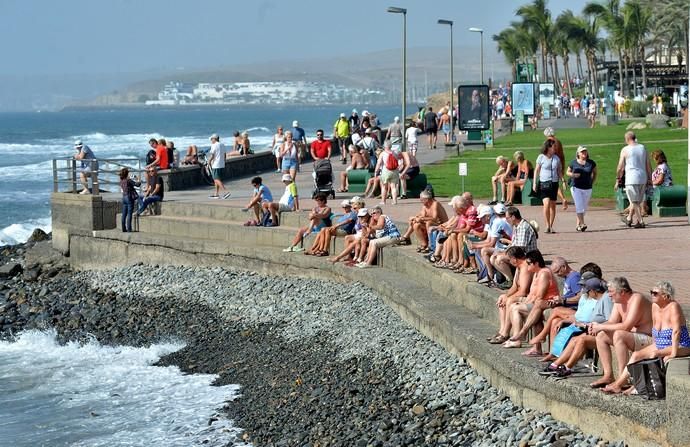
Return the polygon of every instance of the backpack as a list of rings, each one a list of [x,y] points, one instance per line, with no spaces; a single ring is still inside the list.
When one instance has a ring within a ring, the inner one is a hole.
[[[152,149],[148,151],[146,155],[146,165],[148,165],[152,163],[156,160],[156,154],[155,150]]]
[[[393,153],[388,153],[388,154],[385,161],[385,166],[387,170],[394,171],[398,169],[398,161],[396,157]]]
[[[261,217],[261,221],[259,222],[258,226],[269,227],[273,226],[273,222],[272,221],[270,212],[266,211],[264,211]]]

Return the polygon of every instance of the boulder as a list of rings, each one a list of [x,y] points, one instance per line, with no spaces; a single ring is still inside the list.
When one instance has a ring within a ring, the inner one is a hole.
[[[649,114],[645,117],[645,121],[649,128],[656,129],[661,129],[668,128],[669,117],[665,115]]]
[[[626,130],[635,130],[644,129],[648,126],[644,123],[645,122],[637,121],[629,124],[626,128]]]
[[[11,262],[0,266],[0,279],[4,279],[11,278],[19,274],[24,270],[20,263],[16,263]]]
[[[48,240],[49,238],[48,234],[40,228],[36,228],[32,233],[28,240],[28,242],[36,242]]]

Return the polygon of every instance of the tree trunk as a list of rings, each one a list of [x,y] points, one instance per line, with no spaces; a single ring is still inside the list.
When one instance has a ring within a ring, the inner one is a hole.
[[[567,85],[567,89],[569,97],[571,98],[573,97],[572,88],[570,80],[571,76],[570,77],[569,64],[569,56],[567,50],[566,50],[562,56],[564,68],[564,75],[566,79]]]
[[[582,66],[582,64],[581,55],[579,51],[576,54],[576,63],[577,73],[578,79],[582,80],[584,77]]]
[[[624,76],[623,61],[623,57],[622,52],[619,48],[618,52],[619,80],[619,88],[623,95],[626,96],[626,89]]]
[[[542,42],[541,46],[542,66],[542,73],[545,77],[544,82],[548,82],[548,77],[547,58],[545,42]]]
[[[558,78],[556,75],[556,70],[554,64],[554,57],[553,55],[549,55],[549,62],[551,69],[552,78],[555,86],[555,90],[559,95],[561,92],[561,86]]]
[[[647,89],[646,73],[645,62],[645,49],[643,45],[641,45],[640,50],[641,66],[642,86],[643,90],[643,94],[646,95]]]
[[[512,79],[517,79],[517,63],[515,60],[512,64]]]
[[[632,80],[633,90],[633,97],[636,96],[637,90],[637,74],[636,69],[637,61],[635,56],[636,52],[633,52],[633,57],[631,58],[632,72],[632,76],[633,82]]]
[[[538,67],[538,59],[536,54],[535,53],[532,57],[532,63],[534,67],[535,75],[535,80]],[[539,78],[540,83],[541,82],[545,82],[545,80],[541,79],[541,75]]]
[[[598,92],[597,78],[596,67],[595,57],[595,53],[590,52],[586,55],[587,57],[587,61],[589,69],[590,79],[590,83],[592,91],[589,93],[596,96]]]

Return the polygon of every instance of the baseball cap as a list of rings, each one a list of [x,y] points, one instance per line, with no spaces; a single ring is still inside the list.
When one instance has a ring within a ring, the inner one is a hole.
[[[362,114],[364,117],[368,117],[369,116],[369,112],[366,110],[365,109],[362,113]]]
[[[340,113],[340,118],[346,118],[346,117],[345,113]]]
[[[506,208],[504,204],[500,203],[494,205],[493,209],[494,213],[499,215],[507,213],[506,212]]]
[[[346,199],[341,202],[341,206],[344,207],[350,207],[352,206],[349,200]]]
[[[491,207],[482,205],[482,206],[479,207],[477,217],[481,219],[482,217],[486,216],[490,216],[492,213]]]
[[[209,139],[212,140],[210,139],[214,139],[218,140],[219,138],[218,134],[215,134],[215,133],[211,135]]]
[[[602,293],[606,291],[606,287],[604,282],[598,278],[594,277],[587,280],[581,289],[586,292],[592,290]]]
[[[299,122],[296,120],[294,120],[292,124],[293,127],[297,127],[299,126]]]
[[[591,279],[598,279],[598,278],[593,272],[589,271],[582,273],[580,280],[578,281],[578,285],[583,286],[585,286],[586,282]]]
[[[357,216],[359,217],[363,217],[369,214],[368,209],[366,208],[362,208],[358,211]]]
[[[82,147],[83,145],[82,141],[81,140],[77,140],[76,142],[75,140],[74,146],[77,147]]]
[[[588,151],[587,147],[580,145],[579,147],[578,145],[577,152],[578,154],[585,151]]]
[[[292,178],[290,174],[285,174],[282,176],[282,180],[283,182],[288,181],[292,182]]]
[[[352,112],[353,114],[357,114],[357,112],[358,114],[357,109],[353,109]]]

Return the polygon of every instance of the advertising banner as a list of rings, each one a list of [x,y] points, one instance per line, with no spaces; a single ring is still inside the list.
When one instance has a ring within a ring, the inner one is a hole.
[[[486,130],[490,128],[489,109],[489,90],[487,85],[466,85],[458,87],[458,99],[459,109],[458,126],[460,130]]]

